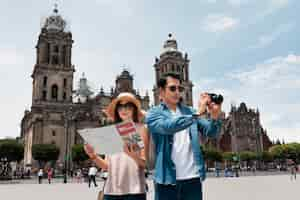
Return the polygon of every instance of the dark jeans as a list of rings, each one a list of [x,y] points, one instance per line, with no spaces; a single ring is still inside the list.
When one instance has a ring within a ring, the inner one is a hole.
[[[200,182],[200,178],[194,178],[192,179],[176,181],[176,185],[164,185],[156,183],[155,184],[155,200],[202,200],[202,183]]]
[[[136,194],[120,195],[104,195],[104,200],[146,200],[146,195],[145,193],[143,194]]]
[[[93,182],[95,187],[97,187],[96,179],[94,178],[96,178],[95,175],[90,175],[89,178],[88,185],[90,188],[91,182],[92,180]]]

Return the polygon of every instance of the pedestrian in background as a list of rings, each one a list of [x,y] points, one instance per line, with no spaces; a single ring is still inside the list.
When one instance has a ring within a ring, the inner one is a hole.
[[[97,169],[93,164],[89,169],[88,175],[89,177],[88,186],[90,187],[92,180],[93,182],[95,187],[97,187],[96,179],[96,175],[98,170]]]
[[[52,168],[49,168],[47,174],[48,179],[48,183],[51,184],[51,180],[53,175],[53,172]]]
[[[42,183],[43,173],[43,169],[40,168],[38,172],[38,183],[41,184]]]

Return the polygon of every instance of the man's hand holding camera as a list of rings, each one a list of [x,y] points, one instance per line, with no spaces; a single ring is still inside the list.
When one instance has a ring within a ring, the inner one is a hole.
[[[199,102],[198,105],[198,113],[200,116],[204,114],[209,113],[211,118],[214,119],[218,119],[219,116],[221,112],[221,106],[223,101],[223,97],[224,96],[211,93],[202,93],[200,96]]]

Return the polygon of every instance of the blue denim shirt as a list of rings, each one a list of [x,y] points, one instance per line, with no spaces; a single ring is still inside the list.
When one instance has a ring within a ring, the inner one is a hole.
[[[215,120],[200,118],[193,117],[192,115],[196,110],[178,103],[178,107],[182,115],[177,117],[173,117],[171,113],[166,104],[162,103],[159,105],[154,107],[149,110],[146,116],[146,122],[148,126],[149,131],[153,139],[155,145],[156,155],[155,170],[154,179],[156,183],[163,184],[176,184],[176,169],[171,157],[173,141],[173,137],[175,133],[185,129],[189,128],[189,133],[191,141],[192,148],[196,165],[198,167],[201,180],[204,180],[206,176],[205,173],[205,165],[202,153],[200,147],[200,133],[204,136],[212,137],[216,137],[219,132],[220,132],[221,124],[220,120]]]

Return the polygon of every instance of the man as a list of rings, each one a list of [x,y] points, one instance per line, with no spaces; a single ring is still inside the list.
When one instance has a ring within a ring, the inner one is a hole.
[[[180,78],[178,74],[169,73],[160,79],[158,84],[160,91],[161,104],[150,109],[146,117],[146,121],[150,133],[154,141],[156,152],[156,158],[154,179],[155,189],[155,200],[202,200],[202,182],[205,178],[205,169],[203,157],[200,147],[200,133],[203,136],[216,136],[220,130],[221,124],[218,118],[221,111],[221,106],[212,102],[208,94],[201,94],[197,114],[189,107],[182,104],[180,100],[183,88],[180,84]],[[211,119],[206,119],[199,117],[207,111]]]
[[[38,172],[38,183],[41,184],[42,183],[43,173],[43,169],[40,168]]]
[[[93,181],[95,187],[97,187],[96,179],[97,169],[94,165],[94,163],[89,169],[88,175],[89,177],[88,184],[89,188],[91,184],[91,181]]]

